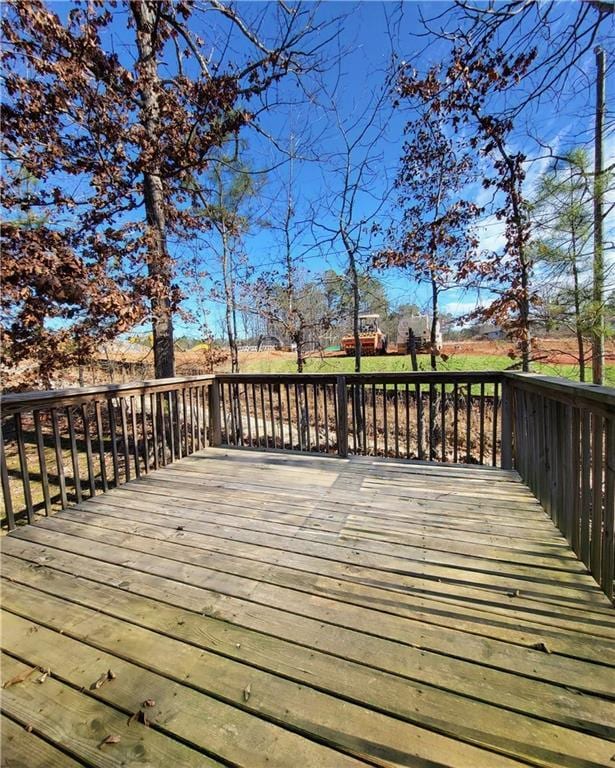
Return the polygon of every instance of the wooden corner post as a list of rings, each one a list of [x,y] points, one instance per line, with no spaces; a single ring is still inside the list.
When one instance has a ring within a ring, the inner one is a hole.
[[[337,431],[338,455],[344,458],[348,456],[348,412],[347,395],[346,380],[345,376],[338,376],[336,381],[337,397]]]

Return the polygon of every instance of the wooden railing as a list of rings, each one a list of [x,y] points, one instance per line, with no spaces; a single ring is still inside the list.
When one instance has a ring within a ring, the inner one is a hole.
[[[502,427],[502,413],[505,423],[510,416],[505,403],[502,409],[502,374],[497,372],[463,373],[417,373],[324,375],[254,374],[220,375],[216,377],[221,407],[221,440],[224,445],[327,453],[383,456],[397,458],[508,466],[511,452],[502,446],[501,434],[507,435],[506,423]]]
[[[513,406],[514,466],[568,540],[572,548],[611,600],[615,575],[615,389],[575,383],[562,379],[520,374],[507,374]]]
[[[57,390],[4,395],[2,399],[2,427],[0,435],[0,475],[4,506],[3,524],[10,529],[23,520],[31,521],[38,510],[48,514],[55,508],[63,508],[116,486],[200,449],[207,444],[208,436],[212,376],[198,376],[119,385],[109,385],[67,390]]]
[[[517,470],[562,531],[581,560],[612,599],[615,570],[615,390],[540,376],[497,372],[424,372],[397,374],[245,374],[204,376],[70,390],[7,395],[2,400],[1,480],[4,502],[3,524],[10,529],[23,520],[31,521],[36,513],[62,508],[210,445],[333,454],[344,457],[350,454],[453,463],[468,463]]]

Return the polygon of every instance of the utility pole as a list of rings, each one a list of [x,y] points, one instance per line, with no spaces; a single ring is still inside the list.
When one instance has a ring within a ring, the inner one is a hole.
[[[603,153],[602,149],[605,105],[605,52],[599,45],[595,50],[597,71],[594,166],[593,214],[594,246],[593,269],[593,312],[594,316],[592,327],[592,379],[594,384],[603,384],[604,350],[604,266],[603,243],[603,207],[604,185]]]

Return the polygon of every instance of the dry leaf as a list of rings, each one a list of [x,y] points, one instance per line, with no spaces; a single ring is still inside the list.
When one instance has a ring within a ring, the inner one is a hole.
[[[121,736],[114,734],[109,734],[99,745],[99,750],[105,745],[118,744],[121,740]]]
[[[243,698],[246,703],[249,699],[251,694],[251,684],[248,684],[244,690],[243,693]]]
[[[109,670],[107,672],[102,674],[90,687],[91,690],[96,690],[100,688],[107,682],[116,678],[116,674]]]
[[[7,681],[2,685],[3,689],[19,683],[23,682],[32,674],[39,668],[35,667],[20,673]]]
[[[548,654],[552,653],[551,652],[547,645],[543,642],[541,641],[533,644],[530,647],[534,649],[542,651]]]
[[[142,706],[145,707],[154,707],[156,703],[155,700],[151,699],[147,699],[143,702]]]
[[[50,675],[50,669],[45,669],[47,670],[44,670],[42,675],[38,678],[37,678],[36,682],[40,684],[44,683],[49,675]]]
[[[139,710],[137,717],[138,721],[144,725],[144,726],[149,727],[150,722],[145,713],[143,710]]]
[[[33,725],[30,723],[25,726],[25,728],[26,732],[31,733],[33,730]]]

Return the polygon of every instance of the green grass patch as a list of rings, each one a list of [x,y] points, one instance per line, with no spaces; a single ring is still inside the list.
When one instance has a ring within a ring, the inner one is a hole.
[[[438,371],[466,371],[503,370],[510,367],[513,361],[506,355],[469,355],[455,354],[446,361],[438,361]],[[362,359],[362,373],[378,373],[411,372],[410,360],[408,356],[392,356],[366,357]],[[305,373],[324,373],[335,374],[352,373],[354,369],[354,357],[313,357],[308,359],[304,369]],[[296,373],[296,365],[294,359],[275,359],[252,361],[242,368],[243,373]],[[579,369],[576,364],[534,363],[533,372],[551,376],[560,376],[578,381]],[[615,387],[615,364],[606,364],[605,369],[605,383],[609,386]],[[428,355],[418,355],[420,370],[430,371]]]

